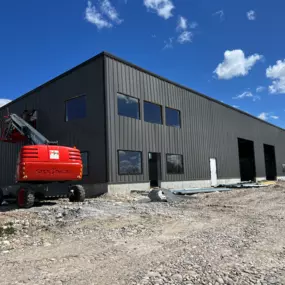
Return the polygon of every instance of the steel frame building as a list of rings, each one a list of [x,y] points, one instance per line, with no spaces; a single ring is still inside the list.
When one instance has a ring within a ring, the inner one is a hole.
[[[96,56],[15,100],[0,109],[0,116],[4,117],[7,107],[11,113],[21,114],[26,110],[36,110],[38,115],[37,128],[51,140],[57,140],[62,145],[75,145],[81,150],[85,168],[83,182],[90,196],[108,191],[125,192],[132,190],[145,190],[153,186],[159,186],[165,188],[184,188],[209,186],[221,183],[236,182],[243,180],[283,179],[285,166],[285,130],[202,94],[161,77],[103,51]],[[13,184],[18,151],[21,146],[4,143],[0,143],[1,162],[0,167],[0,187]]]

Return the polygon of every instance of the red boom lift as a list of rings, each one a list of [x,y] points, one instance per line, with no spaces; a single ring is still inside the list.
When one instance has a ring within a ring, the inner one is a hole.
[[[82,161],[80,151],[74,147],[59,146],[57,142],[51,142],[46,138],[32,126],[35,122],[36,115],[36,111],[24,113],[23,118],[15,114],[8,114],[5,118],[5,126],[0,141],[8,143],[13,143],[28,142],[28,144],[22,147],[18,155],[15,180],[18,189],[12,193],[5,193],[4,188],[0,190],[0,205],[7,196],[16,198],[17,203],[20,208],[28,208],[34,205],[35,198],[44,198],[48,189],[47,184],[57,182],[65,182],[78,181],[82,179]],[[85,198],[85,189],[80,185],[68,185],[68,195],[71,202],[83,202]]]

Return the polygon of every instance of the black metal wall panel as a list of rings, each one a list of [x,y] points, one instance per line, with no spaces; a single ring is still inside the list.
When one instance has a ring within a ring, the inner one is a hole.
[[[195,93],[187,89],[167,81],[110,55],[106,55],[105,59],[106,93],[106,106],[108,122],[107,133],[108,137],[109,181],[113,183],[122,182],[138,182],[149,181],[148,172],[148,152],[161,152],[162,164],[162,180],[167,181],[210,179],[210,168],[209,159],[214,156],[217,160],[219,179],[240,178],[238,151],[238,137],[254,141],[256,168],[257,177],[265,177],[265,166],[263,148],[264,143],[275,146],[278,177],[283,175],[281,166],[285,161],[285,131],[208,98]],[[163,126],[144,122],[143,109],[143,100],[149,101],[177,109],[181,110],[181,129],[165,126],[165,119]],[[117,153],[118,149],[143,151],[143,175],[118,176],[118,166]],[[140,100],[141,119],[139,120],[123,117],[117,115],[117,92],[136,97]],[[167,175],[166,170],[166,153],[183,154],[185,173],[180,175]]]
[[[104,58],[101,56],[77,68],[31,92],[28,95],[18,99],[8,106],[11,113],[21,114],[26,109],[34,109],[38,110],[38,128],[49,140],[58,140],[60,145],[73,146],[77,146],[80,150],[89,152],[89,175],[83,178],[83,183],[99,183],[107,181],[107,171],[105,131],[104,72]],[[6,143],[0,142],[0,186],[14,184],[14,178],[16,167],[16,162],[17,156],[20,146]],[[65,101],[71,98],[80,95],[86,95],[87,105],[87,117],[83,119],[65,122]],[[6,109],[4,106],[0,111],[1,119],[6,113]]]

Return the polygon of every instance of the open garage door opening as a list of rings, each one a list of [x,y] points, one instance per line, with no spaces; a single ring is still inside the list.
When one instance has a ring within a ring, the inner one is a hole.
[[[256,177],[255,161],[254,150],[254,142],[249,140],[238,138],[239,159],[240,165],[240,169],[241,181],[255,181]]]
[[[275,147],[271,145],[268,145],[264,144],[264,152],[265,160],[266,178],[268,180],[276,180],[277,176],[276,164],[275,153]]]

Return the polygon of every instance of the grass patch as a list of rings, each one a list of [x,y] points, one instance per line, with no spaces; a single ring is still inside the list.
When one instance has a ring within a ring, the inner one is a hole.
[[[14,227],[7,227],[4,231],[5,234],[7,235],[11,235],[15,234],[16,231]]]
[[[13,228],[13,223],[9,222],[10,223],[6,223],[5,226],[0,226],[0,237],[11,235],[15,234],[16,231],[14,227]]]

